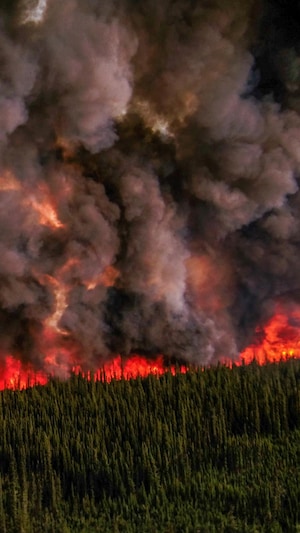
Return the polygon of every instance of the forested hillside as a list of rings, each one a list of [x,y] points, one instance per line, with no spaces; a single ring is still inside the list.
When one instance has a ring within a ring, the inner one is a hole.
[[[148,533],[297,532],[300,525],[300,361],[292,360],[286,363],[271,364],[261,367],[255,364],[230,369],[221,365],[213,368],[194,370],[173,376],[168,372],[159,378],[152,375],[144,379],[97,382],[73,375],[66,383],[54,379],[46,385],[20,391],[4,390],[0,395],[0,531],[4,533],[88,533],[101,532]]]

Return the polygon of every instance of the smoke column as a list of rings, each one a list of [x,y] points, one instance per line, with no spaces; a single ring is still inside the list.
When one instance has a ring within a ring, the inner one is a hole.
[[[163,354],[166,358],[201,364],[213,363],[223,357],[235,359],[255,337],[256,327],[267,322],[279,307],[288,320],[300,304],[300,197],[299,192],[300,138],[300,12],[295,3],[279,1],[191,0],[118,0],[114,1],[74,0],[6,1],[1,4],[0,47],[0,357],[2,364],[8,355],[41,370],[62,374],[76,363],[84,369],[97,368],[115,354]]]

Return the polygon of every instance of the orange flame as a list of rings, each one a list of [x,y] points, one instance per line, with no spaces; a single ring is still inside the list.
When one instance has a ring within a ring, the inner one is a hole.
[[[263,364],[267,362],[274,362],[290,358],[291,357],[300,358],[300,310],[294,309],[292,313],[286,314],[283,310],[278,307],[276,314],[269,320],[262,330],[257,329],[257,335],[262,338],[260,341],[247,347],[240,355],[240,361],[244,361],[247,364],[255,359],[259,364]]]
[[[149,360],[142,356],[134,355],[124,361],[119,354],[110,362],[105,363],[102,367],[91,374],[91,372],[84,373],[79,365],[76,365],[71,368],[71,361],[67,359],[67,355],[61,353],[57,354],[50,351],[45,360],[45,364],[49,369],[49,373],[35,372],[29,364],[24,364],[9,355],[5,359],[5,365],[0,371],[0,391],[6,388],[15,389],[24,389],[38,384],[43,385],[47,383],[49,375],[52,375],[58,364],[57,358],[62,357],[61,361],[60,376],[66,378],[72,373],[80,374],[89,379],[93,376],[96,381],[104,381],[109,382],[113,379],[119,380],[122,379],[135,379],[138,377],[146,377],[151,374],[159,377],[169,370],[174,376],[176,372],[185,373],[188,367],[182,365],[178,367],[174,365],[166,367],[164,363],[163,356],[159,356],[152,360]]]
[[[45,337],[44,342],[47,347],[47,354],[44,360],[45,372],[35,370],[30,364],[26,364],[9,355],[4,358],[4,362],[0,368],[0,391],[6,388],[21,389],[39,384],[43,385],[47,383],[49,375],[54,375],[66,378],[72,373],[81,374],[87,378],[109,382],[113,379],[131,379],[153,375],[160,376],[169,371],[174,375],[177,371],[184,373],[188,370],[186,366],[165,365],[164,359],[162,355],[149,359],[139,355],[133,355],[125,360],[119,355],[112,360],[105,363],[92,374],[90,372],[84,373],[80,365],[76,363],[76,357],[68,346],[66,340],[66,346],[57,347],[58,338],[54,328],[49,327],[44,330]],[[257,330],[257,341],[246,348],[241,354],[236,364],[239,365],[243,363],[248,364],[255,359],[261,366],[267,362],[275,362],[293,357],[300,358],[300,309],[295,309],[289,313],[285,313],[283,309],[278,308],[274,316],[265,324],[264,328]],[[224,358],[223,362],[229,365],[233,363]]]
[[[177,369],[175,366],[166,367],[164,363],[163,356],[161,355],[152,360],[150,360],[138,355],[134,355],[125,361],[124,362],[119,354],[112,362],[104,364],[103,369],[97,372],[97,376],[99,379],[103,378],[107,381],[111,381],[111,379],[134,379],[138,377],[146,377],[150,374],[158,376],[162,375],[169,370],[174,375]],[[186,373],[186,367],[181,365],[178,369],[181,373]]]
[[[5,358],[4,366],[0,368],[0,391],[7,388],[14,389],[22,389],[34,386],[39,384],[44,385],[48,382],[48,377],[45,373],[34,370],[34,369],[31,365],[23,363],[10,355]]]

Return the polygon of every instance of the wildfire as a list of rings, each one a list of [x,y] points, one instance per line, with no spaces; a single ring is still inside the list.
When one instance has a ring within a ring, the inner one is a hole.
[[[291,357],[300,358],[300,310],[293,310],[292,314],[287,314],[279,308],[276,313],[267,323],[262,330],[258,328],[257,333],[258,341],[245,349],[239,359],[247,364],[255,359],[259,364],[263,364],[269,361],[274,362]]]
[[[105,364],[102,371],[98,372],[98,377],[104,376],[107,381],[114,379],[122,379],[120,378],[128,379],[140,377],[145,377],[151,374],[158,376],[164,374],[168,369],[174,375],[176,371],[176,367],[173,365],[167,368],[164,363],[163,356],[159,356],[152,361],[137,355],[135,355],[123,362],[120,356],[118,356],[110,363]],[[178,370],[182,373],[186,372],[186,366],[180,366]]]
[[[80,374],[84,375],[87,379],[91,379],[91,372],[84,373],[79,365],[71,366],[71,360],[67,361],[68,354],[51,352],[51,349],[45,360],[45,363],[49,371],[48,373],[39,372],[35,372],[31,366],[22,363],[11,356],[7,356],[5,362],[5,367],[1,369],[0,390],[7,388],[16,389],[22,389],[36,385],[42,385],[46,384],[48,380],[48,376],[53,374],[53,370],[57,368],[60,359],[61,367],[60,377],[67,378],[70,373]],[[178,371],[182,373],[186,373],[186,367],[182,365],[178,367],[174,365],[166,367],[164,363],[163,356],[159,356],[152,360],[149,360],[142,356],[134,355],[124,361],[119,354],[110,362],[105,363],[101,368],[93,372],[94,379],[109,382],[113,379],[134,379],[138,377],[145,377],[150,374],[160,376],[169,370],[173,375]]]
[[[7,388],[18,389],[22,389],[33,386],[38,384],[43,385],[47,384],[48,378],[45,373],[34,370],[34,369],[31,365],[23,363],[10,355],[7,355],[5,359],[4,367],[0,367],[0,390]]]
[[[44,343],[47,348],[47,354],[44,361],[45,365],[45,372],[35,370],[31,365],[22,362],[9,355],[4,360],[4,365],[0,370],[0,391],[6,388],[21,389],[39,384],[43,385],[47,383],[49,375],[55,375],[66,379],[71,373],[82,373],[87,379],[91,379],[91,372],[83,373],[80,365],[75,363],[75,357],[67,346],[57,347],[57,336],[58,332],[57,325],[52,323],[54,319],[54,314],[44,331]],[[261,365],[267,362],[274,362],[287,359],[291,357],[300,358],[300,310],[294,310],[289,314],[278,308],[276,314],[266,323],[264,327],[257,330],[257,340],[243,351],[236,362],[237,366],[243,363],[248,364],[255,360]],[[111,382],[112,379],[129,379],[151,375],[161,376],[168,371],[174,375],[177,371],[184,373],[188,370],[186,366],[165,365],[164,357],[160,355],[155,358],[151,359],[138,355],[133,355],[126,359],[118,355],[93,372],[93,379]],[[229,363],[224,358],[224,363]]]

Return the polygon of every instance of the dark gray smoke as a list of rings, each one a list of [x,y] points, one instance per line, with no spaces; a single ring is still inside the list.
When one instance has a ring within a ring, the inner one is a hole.
[[[300,12],[296,2],[247,0],[177,1],[22,0],[2,2],[0,30],[0,351],[33,363],[36,368],[48,368],[78,362],[84,367],[95,367],[115,353],[163,354],[168,357],[206,364],[223,356],[235,358],[254,337],[256,327],[271,316],[278,301],[287,305],[300,299],[300,202],[299,187],[300,149]]]

